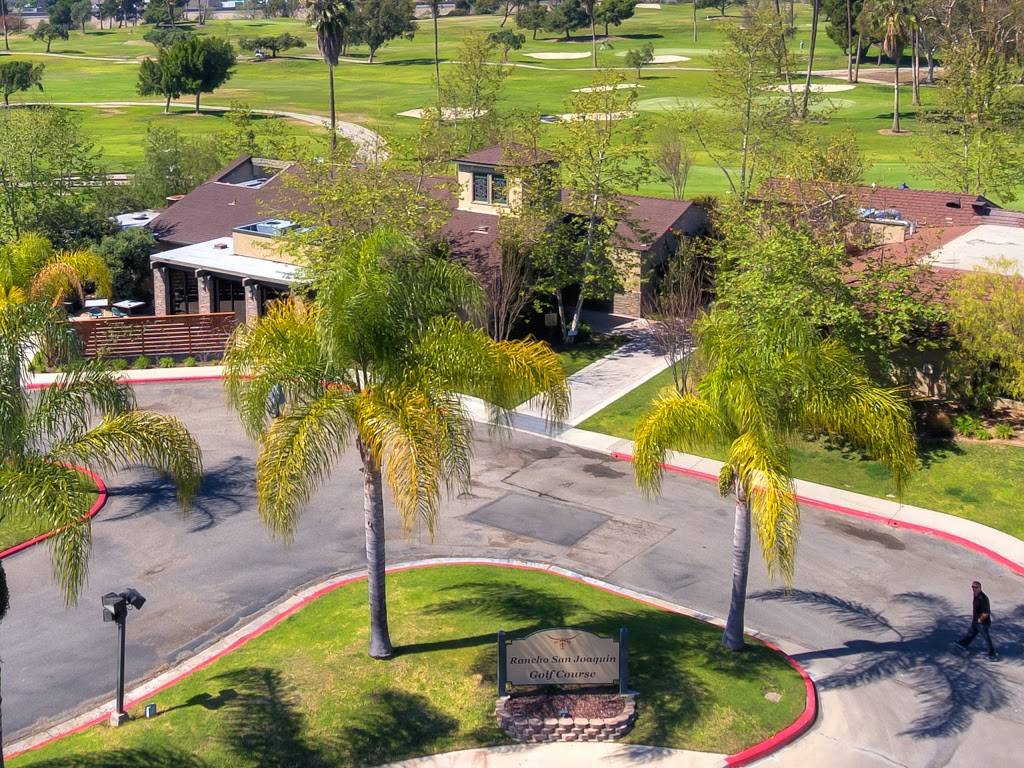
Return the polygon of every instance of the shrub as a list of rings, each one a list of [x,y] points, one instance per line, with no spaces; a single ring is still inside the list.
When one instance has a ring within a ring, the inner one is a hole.
[[[992,439],[992,434],[986,427],[980,426],[974,430],[973,435],[974,438],[979,440],[986,441]]]
[[[161,368],[173,368],[175,365],[175,361],[170,357],[161,357],[158,361],[157,365]]]
[[[189,356],[182,360],[181,365],[184,367],[195,367],[197,364],[197,359],[193,356]]]
[[[1014,429],[1011,425],[1005,423],[1002,423],[995,425],[994,430],[995,437],[1001,440],[1010,440],[1015,437],[1016,433]]]
[[[121,358],[117,358],[110,361],[109,368],[114,371],[121,371],[125,370],[130,366],[127,360]]]
[[[42,352],[37,350],[31,360],[28,367],[30,372],[37,373],[42,373],[47,371],[47,362],[45,356]]]
[[[150,366],[150,362],[148,356],[138,356],[132,363],[132,369],[145,369]]]
[[[954,427],[957,434],[966,437],[972,436],[978,431],[984,429],[981,420],[976,415],[970,414],[959,414],[954,420]]]

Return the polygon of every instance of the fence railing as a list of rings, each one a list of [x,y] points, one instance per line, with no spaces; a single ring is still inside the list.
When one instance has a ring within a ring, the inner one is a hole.
[[[219,313],[129,317],[119,318],[111,317],[77,320],[68,323],[78,336],[81,353],[86,357],[126,358],[139,356],[172,355],[190,355],[194,356],[222,354],[231,333],[239,321],[233,312]]]

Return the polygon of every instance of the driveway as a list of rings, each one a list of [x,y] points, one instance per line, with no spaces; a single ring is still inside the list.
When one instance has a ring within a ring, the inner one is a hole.
[[[758,554],[753,555],[747,623],[782,641],[811,671],[822,694],[822,719],[802,740],[769,761],[782,764],[845,766],[1005,765],[1012,744],[1024,743],[1024,609],[1020,578],[980,557],[936,539],[807,508],[804,513],[797,574],[790,594],[768,579]],[[361,479],[354,452],[342,459],[329,484],[307,507],[291,547],[271,540],[256,517],[253,495],[253,448],[226,406],[219,382],[138,386],[139,405],[181,416],[204,447],[207,473],[203,495],[188,518],[176,511],[171,488],[145,472],[128,472],[107,478],[111,499],[93,523],[94,549],[90,579],[78,606],[66,610],[50,579],[47,548],[37,547],[7,561],[12,608],[1,629],[5,735],[8,742],[111,695],[115,670],[115,631],[101,620],[99,595],[133,585],[149,598],[144,610],[129,617],[128,676],[139,680],[188,655],[298,587],[362,565]],[[646,503],[636,491],[630,465],[523,434],[493,443],[482,428],[477,437],[473,492],[445,504],[437,541],[402,540],[397,520],[389,516],[389,561],[444,555],[508,556],[551,562],[716,615],[726,612],[732,525],[731,503],[718,497],[712,485],[678,476],[666,477],[663,500]],[[947,645],[963,631],[970,604],[970,580],[980,579],[991,597],[1003,659],[992,665],[980,652],[967,658],[950,653]],[[391,630],[401,643],[402,626]]]

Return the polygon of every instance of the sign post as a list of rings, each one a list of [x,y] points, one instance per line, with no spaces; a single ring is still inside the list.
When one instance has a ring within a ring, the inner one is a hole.
[[[629,693],[628,676],[628,629],[621,626],[619,634],[619,692],[624,695]]]
[[[497,657],[497,680],[498,694],[499,698],[506,696],[506,690],[507,686],[506,679],[507,649],[505,638],[505,631],[499,630],[497,634],[498,650]]]

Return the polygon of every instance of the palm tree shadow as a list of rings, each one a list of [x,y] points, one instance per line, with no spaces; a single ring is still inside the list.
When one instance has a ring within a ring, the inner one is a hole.
[[[33,764],[41,768],[207,768],[208,764],[202,758],[171,748],[157,748],[141,747],[137,748],[110,750],[97,753],[60,757]]]
[[[966,630],[966,616],[943,597],[921,592],[897,594],[894,599],[909,610],[908,620],[899,623],[891,622],[882,614],[863,605],[825,592],[775,589],[751,594],[753,599],[782,601],[816,608],[849,628],[878,635],[879,639],[856,638],[846,641],[842,646],[794,655],[800,662],[826,658],[850,660],[842,669],[815,681],[824,690],[861,686],[898,676],[914,691],[921,704],[920,710],[903,734],[918,738],[940,738],[963,732],[969,727],[978,712],[995,713],[1014,705],[1015,688],[998,666],[954,652],[949,646]],[[1000,664],[1024,665],[1024,605],[1020,605],[994,622],[993,639],[1002,657]]]
[[[212,529],[225,520],[255,508],[255,467],[251,458],[234,456],[205,471],[200,492],[191,504],[186,518],[191,524],[188,533],[196,533]],[[164,513],[177,505],[174,486],[170,481],[153,473],[147,473],[144,477],[122,485],[114,485],[109,492],[112,499],[123,500],[125,509],[116,514],[102,517],[99,524]]]

